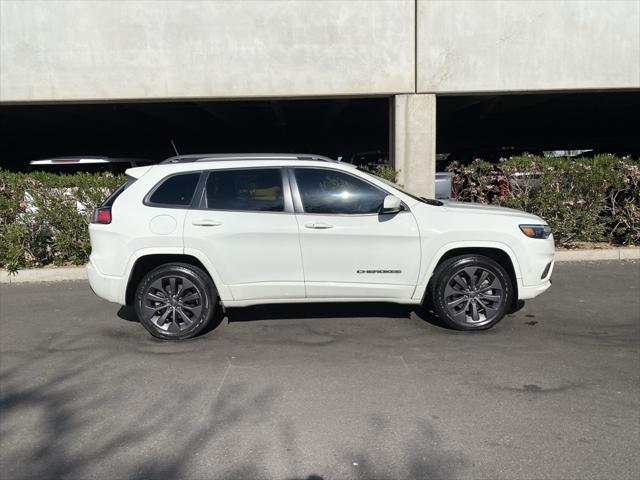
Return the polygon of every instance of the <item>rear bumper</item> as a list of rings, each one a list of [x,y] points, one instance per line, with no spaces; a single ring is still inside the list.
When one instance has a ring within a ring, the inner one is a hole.
[[[86,266],[87,276],[92,290],[97,296],[111,302],[122,304],[124,303],[121,298],[121,293],[122,277],[105,275],[99,271],[91,260]]]

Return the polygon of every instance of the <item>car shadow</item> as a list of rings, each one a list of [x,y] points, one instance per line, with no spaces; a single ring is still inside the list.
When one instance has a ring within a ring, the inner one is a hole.
[[[225,317],[225,313],[223,312],[221,308],[218,308],[211,322],[198,334],[193,338],[197,338],[202,336],[218,327],[223,321]],[[140,322],[134,308],[129,306],[122,306],[117,310],[117,315],[119,318],[128,322],[139,323]]]
[[[454,331],[430,310],[422,306],[379,302],[342,302],[326,303],[319,302],[315,303],[292,303],[266,304],[222,309],[218,309],[214,319],[208,327],[197,335],[199,337],[213,330],[221,324],[226,317],[228,323],[268,320],[312,319],[329,318],[410,318],[412,313],[420,320],[440,329]],[[117,313],[119,318],[128,322],[139,323],[134,307],[121,306]]]
[[[263,320],[272,320],[324,318],[384,317],[391,318],[408,318],[413,310],[412,306],[378,302],[352,302],[344,303],[296,303],[257,305],[245,307],[227,308],[226,313],[229,323]]]
[[[125,306],[121,306],[117,312],[117,316],[121,319],[126,320],[124,321],[139,323],[139,320],[133,307]]]
[[[518,312],[523,309],[525,305],[525,301],[523,300],[517,300],[511,307],[508,311],[507,313],[510,314],[514,314]]]

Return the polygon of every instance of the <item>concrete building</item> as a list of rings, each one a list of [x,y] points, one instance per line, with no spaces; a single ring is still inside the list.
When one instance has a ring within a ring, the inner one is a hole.
[[[125,125],[130,131],[145,123],[154,127],[136,138],[153,138],[153,132],[178,132],[191,150],[246,145],[242,150],[263,149],[275,145],[254,132],[263,128],[283,138],[309,138],[309,143],[276,144],[283,149],[304,146],[321,148],[317,136],[329,139],[324,153],[335,154],[341,149],[367,148],[366,142],[340,145],[336,138],[376,136],[370,145],[390,153],[400,174],[400,183],[421,194],[432,194],[437,150],[451,152],[464,145],[468,154],[480,143],[486,151],[513,146],[519,148],[595,148],[624,151],[638,148],[631,124],[638,119],[640,80],[640,0],[557,0],[552,2],[515,0],[370,0],[124,1],[102,0],[78,2],[0,0],[0,93],[3,127],[11,138],[0,155],[0,161],[66,154],[88,154],[93,145],[109,151],[101,141],[108,137],[116,144],[119,137],[107,132]],[[559,116],[582,124],[549,126],[549,119]],[[207,131],[237,137],[235,144],[216,137],[207,139]],[[34,134],[50,139],[30,151]],[[143,147],[127,136],[130,149],[145,153]],[[513,129],[517,121],[527,121],[521,130]],[[86,151],[70,151],[74,142]]]

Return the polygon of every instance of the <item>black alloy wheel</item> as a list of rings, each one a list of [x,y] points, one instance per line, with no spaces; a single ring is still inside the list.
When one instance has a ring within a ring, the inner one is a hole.
[[[434,272],[431,288],[431,300],[435,313],[450,327],[460,330],[480,330],[489,328],[497,323],[504,317],[511,302],[513,293],[510,277],[504,268],[492,259],[479,255],[455,257],[444,262]]]
[[[209,276],[199,268],[187,264],[175,263],[160,266],[148,273],[139,284],[136,294],[136,312],[141,322],[150,333],[158,338],[178,340],[193,337],[203,330],[209,323],[215,311],[217,292]]]

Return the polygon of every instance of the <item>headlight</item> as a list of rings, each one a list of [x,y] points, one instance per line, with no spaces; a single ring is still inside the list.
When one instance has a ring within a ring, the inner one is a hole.
[[[549,237],[551,233],[551,228],[547,225],[519,225],[519,227],[523,233],[527,236],[531,238],[545,239]]]

